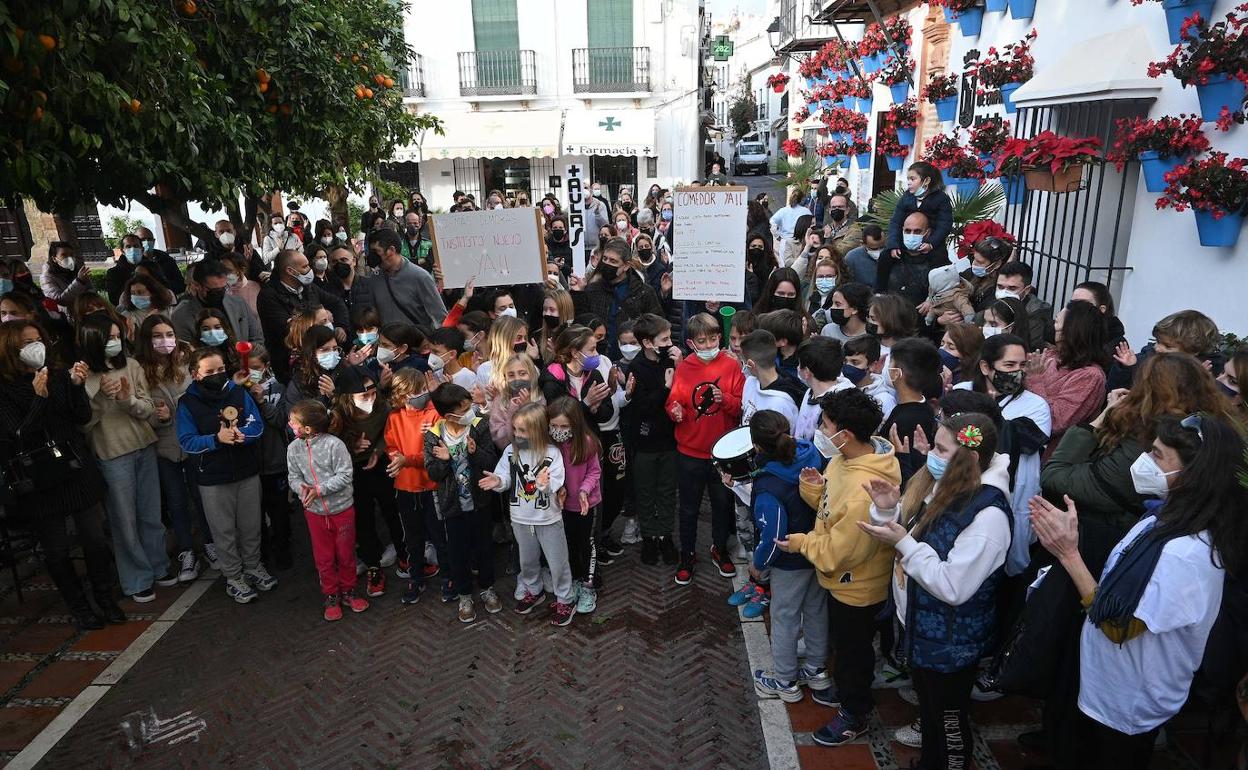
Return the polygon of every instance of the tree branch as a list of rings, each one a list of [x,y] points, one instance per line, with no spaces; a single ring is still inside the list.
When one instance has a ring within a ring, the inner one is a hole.
[[[133,195],[132,199],[144,205],[150,211],[163,219],[176,228],[202,240],[206,243],[212,243],[215,237],[213,229],[202,223],[192,220],[185,214],[182,206],[178,202],[163,198],[147,191]]]

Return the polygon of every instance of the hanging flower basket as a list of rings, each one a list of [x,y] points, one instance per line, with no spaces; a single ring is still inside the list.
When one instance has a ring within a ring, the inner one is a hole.
[[[1164,191],[1166,184],[1164,174],[1185,162],[1187,158],[1207,151],[1211,146],[1201,127],[1201,118],[1182,115],[1178,117],[1166,116],[1153,120],[1138,118],[1117,120],[1114,142],[1106,157],[1119,171],[1123,171],[1129,161],[1139,158],[1147,191],[1157,193]]]
[[[909,96],[909,92],[910,86],[908,82],[903,82],[889,86],[892,100],[894,104],[904,103]]]
[[[1195,85],[1201,109],[1202,118],[1207,122],[1218,121],[1224,107],[1233,112],[1241,109],[1246,93],[1246,86],[1240,79],[1225,74],[1209,75],[1206,83]]]
[[[1030,45],[1036,39],[1037,33],[1033,28],[1023,39],[1012,45],[1003,53],[991,46],[988,50],[988,56],[972,64],[969,69],[978,79],[977,94],[982,96],[994,89],[999,89],[1007,115],[1014,113],[1016,108],[1012,100],[1012,94],[1024,83],[1030,80],[1034,73],[1034,59],[1030,51]]]
[[[870,168],[871,160],[871,156],[868,152],[864,154],[859,154],[854,156],[857,167],[861,170],[865,170]]]
[[[1064,168],[1055,173],[1046,168],[1029,168],[1025,170],[1025,181],[1027,189],[1060,194],[1079,190],[1082,184],[1084,164],[1076,164]]]
[[[1025,142],[1019,161],[1024,171],[1028,189],[1057,193],[1073,192],[1081,187],[1085,165],[1102,162],[1099,154],[1100,140],[1095,137],[1080,137],[1076,138],[1060,136],[1051,131],[1044,131]],[[1008,140],[997,165],[998,173],[1008,173],[1013,169],[1005,167],[1019,145]]]
[[[800,140],[794,139],[788,139],[781,143],[781,149],[789,158],[799,158],[803,156],[805,152],[805,146]]]
[[[1173,46],[1182,43],[1181,31],[1185,20],[1194,13],[1198,13],[1202,19],[1207,21],[1211,19],[1214,4],[1214,0],[1162,0],[1169,36],[1169,41]],[[1132,0],[1138,4],[1139,0]]]
[[[1009,7],[1011,16],[1015,19],[1031,19],[1034,15],[1036,4],[1036,0],[1009,0]]]
[[[768,86],[772,88],[775,93],[783,93],[791,78],[786,74],[782,72],[768,76],[767,82]]]
[[[1206,122],[1216,122],[1220,130],[1228,130],[1232,121],[1244,123],[1244,107],[1245,87],[1242,81],[1248,71],[1248,5],[1239,5],[1219,21],[1211,24],[1196,14],[1184,20],[1180,32],[1180,42],[1166,58],[1149,64],[1147,74],[1155,79],[1168,72],[1184,85],[1196,87],[1203,117]]]
[[[868,97],[866,98],[857,98],[857,110],[862,113],[869,114],[873,111],[873,97]]]
[[[1164,192],[1166,188],[1165,175],[1187,161],[1186,156],[1164,156],[1154,151],[1144,151],[1139,153],[1139,158],[1144,179],[1146,191],[1154,193]]]
[[[904,169],[905,165],[906,156],[887,155],[886,160],[887,166],[890,172],[900,172]]]
[[[982,28],[984,9],[981,7],[972,7],[959,12],[957,18],[958,23],[963,36],[970,37],[975,37],[979,36]]]
[[[1172,208],[1177,211],[1193,209],[1201,245],[1208,247],[1231,247],[1236,244],[1248,203],[1248,161],[1243,158],[1229,159],[1225,152],[1211,152],[1208,157],[1180,165],[1166,175],[1167,187],[1156,203],[1157,209]]]
[[[909,146],[913,146],[916,139],[916,129],[913,127],[906,128],[898,127],[896,131],[898,140],[902,145]]]
[[[941,122],[948,122],[956,120],[958,104],[958,97],[955,95],[934,102],[938,118]]]

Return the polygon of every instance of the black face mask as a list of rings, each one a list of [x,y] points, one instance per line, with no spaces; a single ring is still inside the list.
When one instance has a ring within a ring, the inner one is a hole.
[[[827,316],[830,322],[843,327],[848,321],[846,310],[841,308],[832,308],[827,311]]]
[[[543,322],[548,329],[554,329],[558,327],[560,323],[560,318],[556,315],[543,315]]]
[[[366,260],[366,264],[371,268],[378,268],[381,264],[381,256],[370,250],[367,255]]]
[[[1011,372],[1006,372],[994,370],[992,378],[993,387],[1001,394],[1006,396],[1018,394],[1023,388],[1024,373],[1022,370]]]
[[[847,213],[844,209],[830,209],[827,214],[833,222],[841,222],[845,220]]]
[[[631,202],[623,202],[619,204],[621,209],[627,212],[631,213],[634,208],[634,204]]]
[[[604,262],[598,266],[598,271],[603,280],[609,283],[615,283],[618,278],[618,268],[614,267]]]
[[[419,233],[419,228],[413,225],[406,225],[405,232],[408,238],[416,238]]]
[[[637,249],[638,258],[647,263],[651,258],[653,254],[653,249]]]
[[[518,342],[513,344],[513,352],[518,354],[522,353],[526,353],[528,348],[528,344],[526,340],[526,342]]]
[[[551,239],[556,242],[560,242],[566,239],[567,235],[565,230],[561,229],[555,229],[551,231]]]
[[[781,297],[773,295],[771,303],[770,302],[772,309],[782,309],[795,310],[797,307],[798,299],[795,297]]]
[[[206,307],[213,308],[221,308],[227,291],[223,288],[218,289],[206,289],[202,302]]]
[[[868,320],[865,324],[865,330],[868,335],[874,336],[878,336],[879,332],[879,328],[878,325]]]
[[[230,378],[229,374],[225,372],[221,372],[203,377],[199,382],[200,388],[210,395],[217,395],[223,392],[227,383]]]
[[[605,339],[597,342],[596,345],[596,349],[599,355],[606,355],[608,351],[607,341]]]
[[[352,273],[352,269],[351,264],[339,262],[333,265],[332,270],[332,274],[339,279],[347,279]]]

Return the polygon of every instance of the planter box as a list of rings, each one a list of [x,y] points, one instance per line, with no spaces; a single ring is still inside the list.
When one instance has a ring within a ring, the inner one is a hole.
[[[1025,179],[1027,189],[1060,194],[1079,190],[1081,186],[1084,168],[1083,164],[1068,167],[1055,174],[1046,169],[1025,169]]]
[[[955,95],[935,101],[934,104],[939,121],[948,122],[956,120],[958,103],[958,96]]]
[[[873,97],[864,98],[857,98],[857,110],[865,114],[870,114],[873,110]]]
[[[899,144],[912,147],[914,145],[916,137],[916,128],[912,127],[908,128],[904,128],[898,127],[897,132],[898,140]]]
[[[1235,247],[1243,222],[1243,214],[1226,214],[1220,219],[1216,219],[1211,212],[1200,210],[1194,210],[1198,234],[1201,245],[1205,247]]]
[[[909,95],[910,84],[907,82],[889,86],[892,100],[895,104],[901,104],[905,102]]]
[[[1034,15],[1036,4],[1036,0],[1009,0],[1009,7],[1011,16],[1015,19],[1031,19]]]
[[[1161,156],[1157,153],[1152,151],[1146,151],[1139,154],[1145,185],[1146,191],[1154,193],[1164,192],[1167,186],[1164,178],[1165,174],[1185,162],[1187,158],[1176,156]]]
[[[1165,13],[1170,43],[1175,46],[1181,43],[1181,28],[1187,17],[1194,13],[1199,13],[1203,20],[1210,21],[1214,5],[1214,0],[1163,0],[1162,5]]]
[[[985,9],[988,12],[1005,12],[1008,8],[1008,0],[986,0]]]
[[[887,166],[890,172],[900,172],[904,169],[906,157],[904,156],[899,156],[887,155],[886,160]]]
[[[975,37],[979,36],[982,26],[984,11],[983,7],[973,7],[962,11],[957,14],[958,23],[963,36],[970,37]]]
[[[863,153],[854,156],[857,167],[861,170],[865,170],[870,168],[871,159],[871,155],[867,153]]]
[[[1238,110],[1244,99],[1246,86],[1241,81],[1224,74],[1208,75],[1208,82],[1204,85],[1195,85],[1201,109],[1202,119],[1206,122],[1213,122],[1217,120],[1223,107],[1228,107],[1233,111]]]

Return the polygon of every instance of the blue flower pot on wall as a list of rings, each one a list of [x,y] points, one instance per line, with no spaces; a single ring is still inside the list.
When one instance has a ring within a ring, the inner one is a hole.
[[[1005,12],[1008,7],[1008,0],[986,0],[985,7],[986,12]]]
[[[865,170],[870,168],[871,160],[871,155],[867,153],[863,153],[855,156],[855,160],[858,168],[861,170]]]
[[[1034,15],[1036,4],[1036,0],[1009,0],[1009,8],[1011,16],[1015,19],[1031,19]]]
[[[1026,187],[1023,175],[1003,176],[999,180],[1006,193],[1007,205],[1020,205],[1024,203],[1026,199]]]
[[[836,165],[843,168],[848,169],[850,161],[850,156],[846,154],[847,155],[840,155],[836,156]]]
[[[995,163],[991,154],[978,153],[978,158],[986,174],[992,174],[995,167]]]
[[[964,198],[968,197],[976,192],[982,184],[981,180],[970,178],[946,177],[947,181],[947,186],[955,190],[958,197]]]
[[[977,37],[981,32],[984,10],[982,7],[972,7],[959,12],[957,18],[959,26],[963,35],[969,37]]]
[[[1177,46],[1181,41],[1181,28],[1187,17],[1194,13],[1199,13],[1202,19],[1210,21],[1214,5],[1214,0],[1162,0],[1162,4],[1166,18],[1170,43]]]
[[[841,131],[835,131],[830,133],[830,137],[833,142],[846,142],[852,140],[852,133]]]
[[[1145,187],[1148,192],[1157,193],[1164,192],[1167,186],[1164,178],[1165,174],[1185,162],[1186,158],[1178,156],[1162,156],[1153,151],[1143,151],[1139,155],[1145,183]]]
[[[889,86],[892,99],[895,105],[903,103],[908,99],[910,86],[909,82],[904,82]]]
[[[1007,114],[1013,114],[1017,112],[1017,108],[1012,99],[1014,92],[1018,90],[1022,85],[1021,83],[1008,83],[1000,87],[1000,91],[1004,107]]]
[[[836,157],[830,155],[828,156],[824,156],[823,160],[825,167],[830,167],[836,164]]]
[[[957,115],[958,99],[958,95],[953,96],[938,100],[934,103],[939,121],[946,122],[955,120]]]
[[[900,172],[904,169],[906,157],[902,156],[887,155],[886,160],[887,166],[890,172]]]
[[[1243,214],[1226,214],[1220,219],[1215,218],[1211,212],[1200,210],[1194,210],[1198,234],[1201,245],[1205,247],[1235,247],[1244,219]]]
[[[952,10],[949,7],[945,6],[943,10],[946,23],[951,24],[955,22],[957,17],[957,13]]]
[[[1208,84],[1195,86],[1200,104],[1202,117],[1205,122],[1213,122],[1217,120],[1224,106],[1228,107],[1233,111],[1238,110],[1245,97],[1245,84],[1237,79],[1222,73],[1208,75]]]
[[[898,140],[901,145],[908,146],[913,146],[916,138],[916,128],[912,127],[908,128],[904,128],[898,127],[897,132]]]

